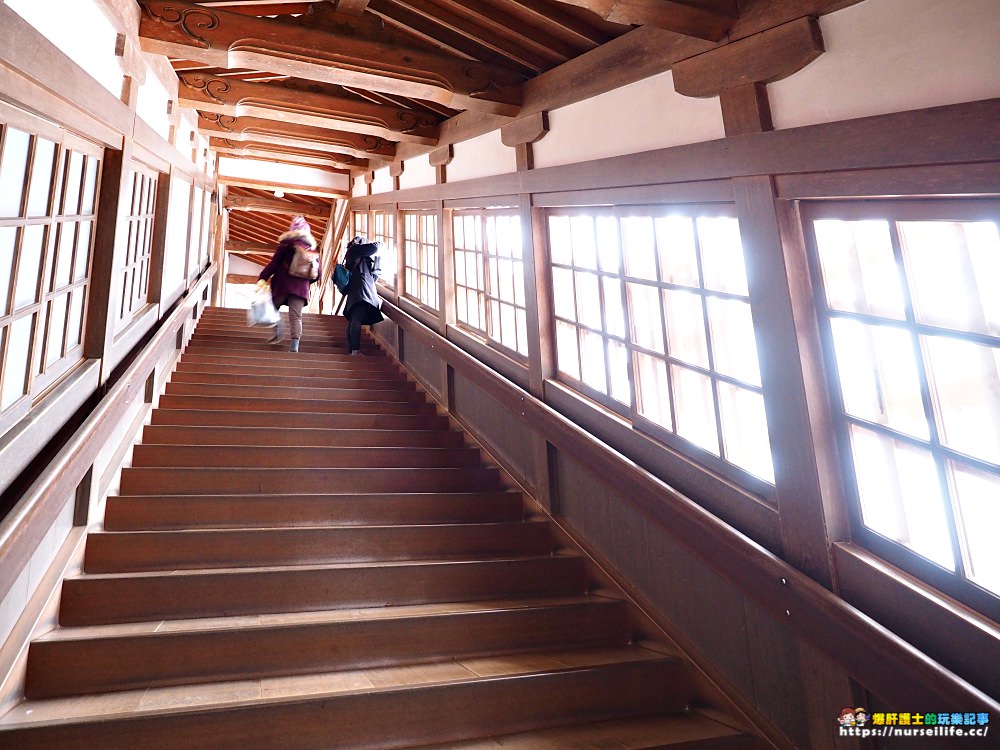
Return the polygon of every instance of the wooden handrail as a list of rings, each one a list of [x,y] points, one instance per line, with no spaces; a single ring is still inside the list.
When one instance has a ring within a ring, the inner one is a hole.
[[[350,212],[347,200],[339,200],[335,209],[336,217],[332,224],[333,228],[330,250],[322,260],[322,275],[318,287],[321,290],[325,289],[331,278],[334,267],[339,259],[343,244],[343,238],[346,232],[349,221]]]
[[[999,703],[792,566],[689,499],[623,455],[422,324],[385,299],[382,311],[409,335],[430,346],[447,364],[538,431],[545,440],[587,466],[602,482],[638,504],[651,520],[693,552],[700,560],[740,589],[742,594],[785,623],[799,637],[826,656],[874,694],[911,707],[960,706],[997,715]]]
[[[189,317],[191,309],[199,300],[218,269],[218,265],[213,262],[161,325],[152,338],[51,461],[0,523],[0,601],[7,595],[56,518],[73,496],[107,441],[134,400],[144,398],[146,381],[164,352],[176,347],[176,333]]]

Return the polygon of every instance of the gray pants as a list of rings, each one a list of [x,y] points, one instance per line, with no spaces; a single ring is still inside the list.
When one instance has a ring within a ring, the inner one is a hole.
[[[295,295],[288,295],[282,300],[275,302],[275,307],[279,308],[283,305],[287,305],[288,309],[288,314],[292,339],[300,339],[302,334],[302,311],[307,301]]]

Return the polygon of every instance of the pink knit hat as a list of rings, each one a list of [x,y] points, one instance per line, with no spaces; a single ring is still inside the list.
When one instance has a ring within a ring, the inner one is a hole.
[[[317,244],[315,239],[312,234],[310,226],[304,217],[300,215],[294,217],[291,223],[289,231],[281,235],[278,241],[293,240],[300,240],[308,245],[310,249],[315,248]]]

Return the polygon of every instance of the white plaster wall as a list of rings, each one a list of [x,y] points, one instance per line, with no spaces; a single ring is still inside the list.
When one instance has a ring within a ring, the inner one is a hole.
[[[349,187],[349,176],[306,166],[274,163],[257,160],[244,160],[222,156],[219,160],[219,177],[229,177],[241,179],[273,181],[280,184],[347,191]]]
[[[364,180],[364,175],[358,175],[352,179],[351,194],[352,197],[362,196],[366,195],[366,190],[367,186]]]
[[[170,98],[168,91],[153,73],[148,71],[144,82],[140,85],[136,105],[136,114],[162,137],[168,141],[170,130],[170,119],[167,111]],[[181,150],[187,155],[190,141],[186,144],[179,143]]]
[[[990,98],[1000,97],[1000,1],[991,0],[867,0],[819,19],[827,51],[800,72],[768,87],[775,128],[786,128]]]
[[[5,0],[5,4],[41,33],[117,98],[121,97],[123,73],[115,52],[117,32],[93,0]]]
[[[534,145],[534,167],[540,168],[640,152],[725,137],[719,98],[698,99],[679,95],[673,89],[672,73],[668,71],[620,88],[549,112],[549,133]]]
[[[503,145],[499,129],[475,138],[454,145],[454,158],[446,167],[447,181],[453,182],[515,172],[516,168],[516,157],[514,148]]]
[[[389,168],[385,167],[374,172],[374,179],[371,186],[373,194],[389,192],[393,191],[393,179],[389,172]]]
[[[401,189],[423,187],[436,184],[436,173],[434,168],[429,162],[429,156],[425,154],[404,162],[404,169],[400,177],[400,185]]]

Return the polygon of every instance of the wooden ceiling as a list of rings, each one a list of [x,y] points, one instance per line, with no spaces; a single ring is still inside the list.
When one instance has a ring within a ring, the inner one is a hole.
[[[179,77],[179,105],[196,110],[200,130],[209,137],[210,147],[222,156],[283,164],[304,165],[330,172],[356,174],[377,169],[419,149],[430,150],[440,143],[443,124],[459,116],[517,118],[528,82],[607,45],[644,26],[664,35],[637,39],[631,56],[612,51],[584,76],[571,78],[562,88],[579,88],[581,98],[601,75],[628,81],[631,73],[615,68],[635,67],[634,79],[666,69],[673,63],[802,17],[830,12],[859,0],[215,0],[193,3],[170,0],[137,0],[142,8],[140,35],[143,50],[166,55]],[[287,216],[275,216],[273,205],[266,211],[244,210],[231,215],[229,240],[246,243],[273,241],[276,222],[287,224]],[[275,201],[273,191],[232,188],[229,195]],[[285,199],[319,205],[324,201],[311,195]]]

